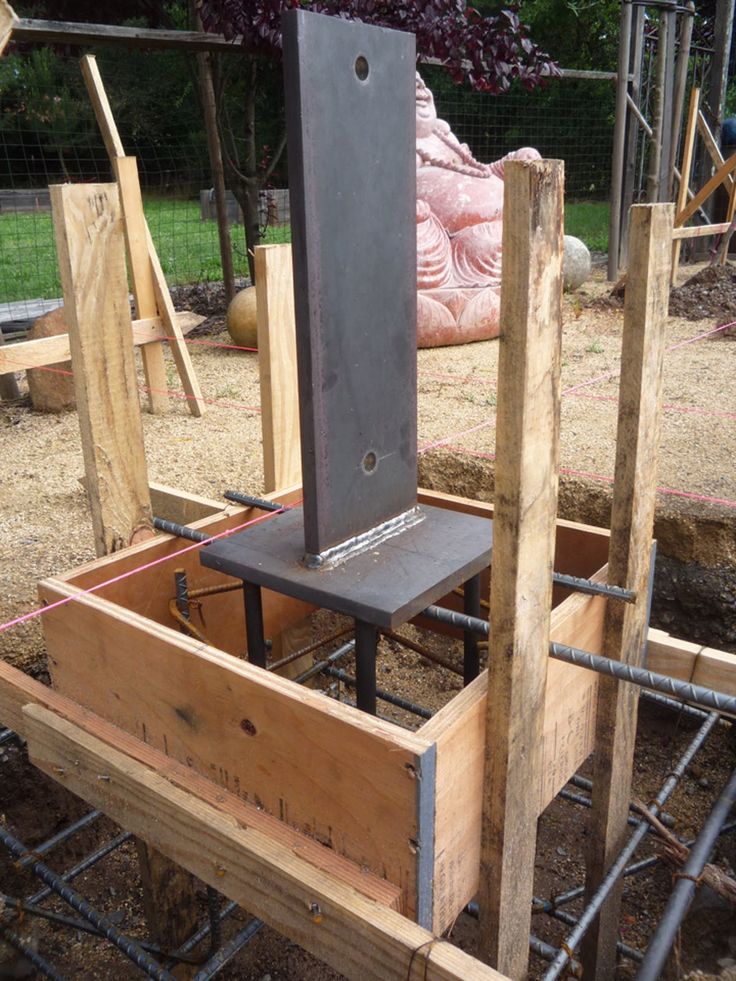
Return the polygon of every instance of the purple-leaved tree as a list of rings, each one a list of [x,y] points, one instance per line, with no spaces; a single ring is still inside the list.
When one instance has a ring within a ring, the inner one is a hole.
[[[556,63],[529,38],[527,29],[513,9],[504,9],[493,15],[484,15],[462,0],[317,0],[308,3],[296,0],[198,0],[197,6],[205,30],[222,34],[241,43],[246,57],[246,89],[241,154],[236,154],[237,141],[221,127],[224,156],[231,186],[243,210],[250,269],[253,277],[252,251],[261,239],[258,211],[259,194],[271,177],[285,146],[284,134],[267,161],[259,158],[256,139],[259,63],[281,57],[281,17],[284,10],[295,7],[308,7],[314,11],[415,33],[419,59],[438,59],[457,84],[466,81],[476,90],[497,94],[505,93],[516,78],[529,90],[541,84],[545,79],[559,74]]]

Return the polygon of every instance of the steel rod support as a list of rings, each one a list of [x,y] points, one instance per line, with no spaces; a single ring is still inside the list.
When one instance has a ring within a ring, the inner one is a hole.
[[[267,660],[267,652],[264,634],[261,588],[251,583],[244,582],[244,595],[248,659],[250,663],[265,669]]]
[[[356,619],[355,624],[356,697],[357,707],[362,710],[372,715],[376,715],[376,660],[379,632],[375,625]]]

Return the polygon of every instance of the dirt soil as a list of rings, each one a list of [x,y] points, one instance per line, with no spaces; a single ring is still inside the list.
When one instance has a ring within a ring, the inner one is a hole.
[[[736,317],[725,294],[723,310],[713,306],[695,323],[678,312],[668,323],[657,535],[666,560],[662,563],[660,621],[678,635],[725,647],[733,629],[736,556],[736,347],[723,331],[686,343]],[[79,478],[83,470],[76,413],[40,415],[24,401],[0,406],[3,452],[0,456],[0,625],[37,607],[36,582],[94,558],[89,514]],[[256,355],[213,345],[229,343],[217,288],[196,287],[177,296],[179,307],[199,310],[211,319],[191,337],[190,351],[209,408],[202,420],[191,417],[183,399],[172,399],[168,416],[143,415],[150,480],[214,498],[227,488],[258,494],[263,482]],[[608,523],[622,310],[599,303],[610,291],[599,267],[593,280],[564,303],[561,514],[599,524]],[[421,483],[483,499],[493,499],[497,342],[419,353],[419,423]],[[0,812],[12,830],[33,847],[82,812],[80,803],[26,765],[23,749],[12,743],[0,749]],[[582,806],[556,800],[545,813],[540,826],[537,893],[542,897],[580,883],[585,835]],[[727,727],[718,729],[667,806],[682,836],[694,835],[736,761],[736,747]],[[221,976],[234,979],[327,981],[338,976],[292,944],[265,929]],[[70,978],[121,979],[140,976],[119,954],[75,931],[44,924],[36,936],[42,952]],[[391,641],[383,644],[379,684],[420,704],[435,709],[459,689],[459,677]],[[689,720],[646,708],[640,728],[636,764],[636,793],[646,800],[652,797],[693,731]],[[139,885],[132,847],[128,845],[78,881],[79,888],[135,935],[143,929]],[[736,921],[731,910],[694,910],[682,931],[681,968],[718,974],[724,958],[736,958]],[[625,942],[643,948],[669,892],[671,871],[627,881],[623,926]],[[0,656],[44,680],[46,659],[39,616],[0,633]],[[114,832],[110,823],[100,820],[48,859],[54,868],[65,868]],[[34,888],[4,855],[0,855],[0,892],[28,894]],[[473,950],[476,926],[464,915],[453,930],[453,940]],[[551,944],[561,940],[560,924],[537,915],[533,930]],[[460,652],[434,637],[414,636],[457,664]],[[714,862],[736,865],[732,835],[719,845]],[[403,724],[417,725],[416,718],[389,708],[386,714]],[[170,388],[179,391],[173,363],[168,361]],[[634,977],[629,962],[623,961],[618,977]],[[543,962],[533,958],[532,977],[543,974]],[[717,597],[706,610],[699,595]]]

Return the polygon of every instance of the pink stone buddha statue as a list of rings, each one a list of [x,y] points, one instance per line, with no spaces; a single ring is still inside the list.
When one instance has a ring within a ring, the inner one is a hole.
[[[432,94],[417,73],[416,89],[418,347],[427,347],[464,343],[499,336],[504,161],[539,159],[539,153],[530,147],[518,150],[491,164],[476,161],[467,145],[459,142],[446,122],[437,118]]]

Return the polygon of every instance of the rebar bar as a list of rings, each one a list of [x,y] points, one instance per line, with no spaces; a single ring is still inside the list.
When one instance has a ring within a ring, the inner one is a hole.
[[[347,626],[296,651],[295,651],[273,663],[268,665],[268,670],[272,671],[276,671],[298,659],[312,653],[319,648],[333,642],[353,630],[353,624]]]
[[[601,583],[585,578],[554,572],[552,580],[555,584],[569,588],[577,592],[590,595],[600,595],[630,603],[636,602],[636,593],[625,588],[605,583]]]
[[[488,621],[481,618],[469,616],[463,613],[433,604],[423,610],[422,615],[428,618],[465,631],[487,637],[489,632],[489,626]]]
[[[683,681],[638,667],[565,645],[554,642],[550,643],[550,655],[556,659],[647,688],[663,692],[695,703],[720,713],[736,714],[736,696],[731,696],[688,682]]]
[[[59,876],[65,882],[70,882],[91,868],[97,863],[133,837],[131,833],[123,832],[87,856],[71,869]],[[46,887],[28,898],[27,903],[32,904],[38,904],[48,897],[52,892],[51,888]]]
[[[295,683],[301,684],[322,672],[326,667],[330,666],[340,659],[353,651],[355,647],[355,640],[350,640],[335,651],[326,658],[321,661],[316,663],[293,679]]]
[[[592,781],[577,774],[573,774],[567,782],[591,794],[593,787]],[[667,827],[672,828],[675,826],[675,820],[673,816],[663,811],[659,816],[660,822]],[[630,803],[630,810],[635,809]]]
[[[195,542],[208,542],[212,537],[201,532],[183,525],[154,516],[153,521],[154,528],[160,531]]]
[[[33,848],[33,855],[38,856],[46,854],[58,845],[62,843],[75,834],[82,830],[102,816],[102,812],[98,810],[93,810],[66,827],[50,838]],[[29,859],[22,859],[19,864],[25,868],[29,863]]]
[[[0,840],[17,859],[32,858],[28,866],[35,875],[73,909],[94,926],[143,971],[156,981],[174,981],[174,976],[168,971],[164,969],[135,941],[121,933],[107,917],[95,910],[87,900],[68,885],[66,881],[37,859],[33,858],[32,853],[5,828],[0,827]]]
[[[609,869],[602,882],[579,917],[577,925],[566,938],[561,950],[544,976],[542,981],[556,981],[570,958],[570,952],[575,950],[595,918],[609,893],[624,870],[631,856],[645,836],[649,826],[647,821],[642,819]],[[673,770],[668,776],[654,801],[649,808],[652,814],[657,815],[671,794],[695,755],[699,750],[718,721],[718,713],[712,712],[703,723]]]
[[[388,639],[392,640],[430,661],[459,676],[463,676],[463,668],[454,665],[449,661],[432,651],[394,631],[381,629],[381,634]]]
[[[415,704],[404,698],[380,688],[376,687],[375,691],[376,697],[405,711],[425,719],[430,719],[433,714],[430,710]],[[321,672],[327,675],[333,677],[351,687],[355,688],[357,684],[356,678],[339,669],[327,665]]]
[[[8,728],[3,728],[5,729],[0,730],[0,746],[1,746],[15,738],[17,738],[17,734],[12,730]]]
[[[275,502],[269,501],[258,497],[247,495],[232,491],[223,491],[223,497],[232,502],[266,511],[273,512],[288,510],[290,506]]]
[[[59,974],[54,966],[47,961],[19,936],[13,931],[6,927],[0,927],[0,937],[21,954],[40,972],[52,981],[65,981],[64,975]]]
[[[662,971],[680,925],[688,910],[699,882],[699,878],[717,839],[736,800],[736,768],[731,776],[705,822],[681,871],[676,874],[677,882],[646,952],[636,981],[654,981],[662,976]]]
[[[240,931],[214,954],[210,959],[194,976],[192,981],[207,981],[220,971],[260,930],[265,925],[261,920],[254,918]]]

